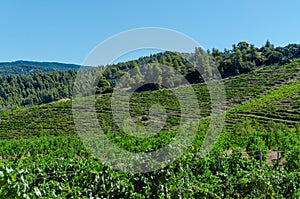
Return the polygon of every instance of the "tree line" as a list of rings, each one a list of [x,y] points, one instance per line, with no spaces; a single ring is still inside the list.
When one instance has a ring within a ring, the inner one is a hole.
[[[207,52],[200,48],[196,48],[194,53],[179,53],[167,51],[144,57],[134,60],[111,65],[88,68],[84,70],[86,85],[94,85],[96,93],[107,93],[112,92],[113,88],[117,86],[125,88],[135,84],[140,91],[147,90],[159,89],[165,86],[170,87],[177,87],[184,84],[184,80],[175,73],[179,73],[188,83],[195,84],[205,82],[193,64],[201,64],[205,66],[205,62],[209,64],[214,63],[218,69],[223,78],[247,73],[256,69],[259,67],[277,64],[280,65],[284,64],[295,58],[300,58],[300,44],[290,44],[284,47],[276,47],[268,41],[260,49],[251,44],[243,41],[232,46],[232,49],[225,49],[221,51],[217,49],[208,50]],[[89,89],[82,86],[84,85],[74,85],[74,81],[78,72],[77,70],[70,70],[68,71],[59,71],[43,73],[39,72],[33,73],[29,75],[0,75],[0,111],[9,110],[21,106],[29,106],[35,104],[47,103],[64,98],[71,98],[74,89],[81,90],[84,95],[90,94],[84,92]],[[202,73],[212,77],[213,73],[208,67],[204,67]],[[150,82],[155,80],[156,84],[150,84],[144,85],[145,82]]]

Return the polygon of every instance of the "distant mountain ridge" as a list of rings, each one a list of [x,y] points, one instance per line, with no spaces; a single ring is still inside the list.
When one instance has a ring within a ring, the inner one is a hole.
[[[6,75],[10,74],[15,75],[29,75],[36,72],[45,72],[64,71],[73,70],[77,70],[82,66],[75,64],[70,64],[55,62],[43,62],[31,61],[17,60],[19,61],[7,62],[0,62],[0,75]],[[84,66],[84,68],[88,68],[90,67]]]

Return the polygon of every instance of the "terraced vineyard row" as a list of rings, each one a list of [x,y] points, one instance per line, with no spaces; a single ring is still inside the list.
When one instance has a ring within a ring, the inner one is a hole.
[[[266,124],[271,121],[279,123],[283,123],[289,126],[294,126],[300,124],[300,86],[299,82],[290,82],[290,83],[270,92],[267,94],[255,99],[248,102],[231,110],[227,116],[227,128],[231,128],[230,126],[236,123],[249,119],[254,120],[262,124]]]

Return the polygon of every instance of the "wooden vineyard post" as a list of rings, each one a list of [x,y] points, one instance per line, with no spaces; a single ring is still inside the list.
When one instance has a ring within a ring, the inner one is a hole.
[[[260,148],[259,153],[259,157],[260,163],[260,167],[262,167],[262,150]]]
[[[220,157],[220,156],[217,157],[218,163],[217,167],[218,165],[218,171],[220,171],[221,162]]]

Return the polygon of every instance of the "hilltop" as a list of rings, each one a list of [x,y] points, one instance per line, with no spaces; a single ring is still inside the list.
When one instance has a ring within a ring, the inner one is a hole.
[[[39,72],[45,72],[64,71],[73,70],[77,70],[82,66],[75,64],[69,64],[54,62],[43,62],[29,61],[17,60],[19,61],[9,62],[0,62],[0,75],[28,75]],[[81,68],[90,68],[88,67],[84,67],[84,66]]]

